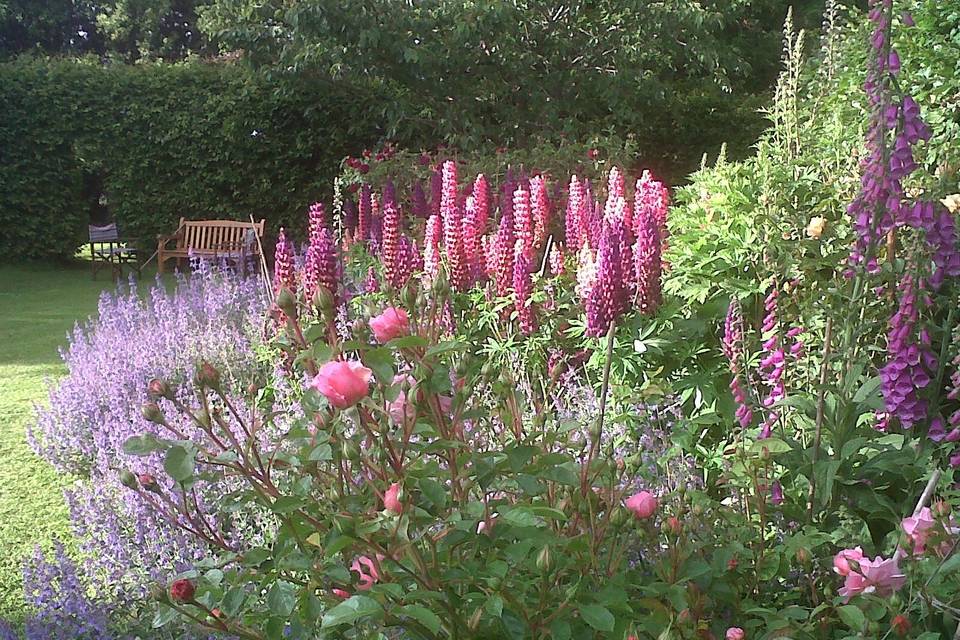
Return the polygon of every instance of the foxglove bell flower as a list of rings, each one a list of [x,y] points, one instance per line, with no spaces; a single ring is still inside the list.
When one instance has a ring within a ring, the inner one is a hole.
[[[724,328],[723,351],[728,360],[731,373],[730,387],[736,406],[736,411],[735,415],[740,426],[745,429],[751,425],[753,418],[753,413],[748,398],[747,392],[744,387],[744,323],[739,301],[734,298],[729,305]]]

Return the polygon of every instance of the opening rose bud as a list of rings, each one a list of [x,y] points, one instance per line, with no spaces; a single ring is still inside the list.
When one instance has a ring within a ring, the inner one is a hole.
[[[153,402],[146,402],[141,409],[141,413],[144,418],[150,422],[157,424],[165,424],[165,419],[157,403]]]
[[[183,603],[192,601],[195,594],[195,586],[190,580],[184,579],[178,579],[171,584],[170,589],[170,596],[173,601]]]
[[[208,362],[203,362],[200,366],[198,370],[196,379],[199,386],[215,390],[219,390],[221,381],[220,375],[216,368]]]
[[[332,405],[339,409],[345,409],[354,405],[367,395],[369,383],[372,376],[372,371],[356,361],[331,361],[323,365],[309,385],[325,396]]]
[[[658,507],[658,502],[656,497],[648,491],[641,491],[627,499],[625,504],[627,509],[631,511],[638,519],[647,519],[654,515]]]
[[[403,510],[403,505],[399,498],[400,486],[398,483],[393,483],[385,493],[383,502],[386,510],[394,515],[400,515]]]
[[[154,401],[160,398],[172,399],[173,397],[172,391],[169,385],[164,381],[154,378],[148,384],[148,397]]]
[[[369,325],[378,342],[383,344],[395,338],[403,336],[409,335],[409,319],[406,311],[395,307],[388,307],[381,314],[370,319]]]
[[[743,629],[738,627],[731,627],[726,630],[725,636],[725,640],[744,640],[745,636],[745,633]]]

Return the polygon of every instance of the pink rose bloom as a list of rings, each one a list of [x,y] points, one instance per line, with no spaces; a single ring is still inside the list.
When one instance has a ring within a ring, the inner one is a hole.
[[[906,580],[905,576],[899,568],[897,558],[885,559],[879,556],[872,560],[864,558],[859,561],[859,571],[851,570],[846,577],[844,585],[838,593],[849,601],[851,597],[861,594],[874,594],[878,596],[889,596],[902,587]]]
[[[858,546],[852,549],[845,549],[836,554],[833,561],[834,572],[842,576],[848,576],[851,572],[852,568],[849,563],[851,560],[859,564],[864,558],[861,547]]]
[[[334,407],[341,409],[345,409],[354,405],[367,395],[369,383],[373,372],[356,361],[331,361],[323,365],[318,373],[311,382],[310,386],[323,394]]]
[[[368,590],[379,580],[379,574],[373,561],[368,556],[360,556],[351,564],[350,570],[359,573],[359,583],[357,586],[358,589],[363,591]],[[364,568],[369,572],[365,573]]]
[[[658,505],[657,498],[649,492],[645,491],[641,491],[627,499],[625,504],[627,509],[631,511],[638,519],[646,519],[652,516],[656,512]]]
[[[409,319],[406,311],[395,307],[388,307],[381,314],[370,319],[369,325],[379,343],[383,344],[395,338],[407,335],[409,335]]]
[[[932,516],[931,510],[927,507],[923,507],[918,515],[908,517],[903,519],[901,525],[904,531],[914,546],[913,552],[918,555],[924,551],[925,544],[931,529],[935,526],[935,522]]]
[[[393,384],[401,386],[401,390],[393,401],[390,402],[387,408],[390,416],[397,424],[404,424],[415,417],[414,407],[408,402],[407,395],[409,390],[417,381],[409,374],[404,373],[395,377]]]
[[[725,636],[725,640],[744,640],[745,636],[745,633],[743,629],[738,627],[731,627],[726,630]]]
[[[399,483],[393,483],[385,493],[383,501],[386,510],[395,515],[400,515],[403,510],[403,506],[399,498],[400,487]]]

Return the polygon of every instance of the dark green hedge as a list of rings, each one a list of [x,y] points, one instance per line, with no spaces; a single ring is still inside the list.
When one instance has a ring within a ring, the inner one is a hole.
[[[125,235],[139,237],[148,248],[157,234],[172,231],[179,217],[246,219],[248,215],[267,218],[272,228],[296,220],[298,226],[307,204],[328,194],[340,160],[347,152],[356,152],[378,140],[377,118],[363,113],[381,100],[368,89],[341,84],[335,86],[300,81],[280,87],[233,64],[196,64],[144,66],[105,66],[67,61],[20,61],[0,67],[0,257],[70,256],[83,241],[93,208],[85,183],[101,178],[108,210],[115,216]]]
[[[118,221],[124,234],[139,238],[146,249],[153,245],[156,234],[172,232],[179,218],[267,218],[271,231],[282,225],[303,228],[305,207],[319,199],[328,199],[342,158],[376,146],[387,130],[400,131],[395,140],[401,147],[433,149],[443,141],[435,127],[417,116],[417,97],[391,95],[385,84],[362,85],[346,81],[312,80],[306,72],[282,80],[230,63],[195,62],[172,65],[105,65],[95,61],[23,59],[0,65],[0,260],[70,256],[86,240],[86,225],[106,210]],[[764,125],[756,110],[757,98],[732,96],[698,86],[678,87],[676,92],[653,101],[638,95],[636,108],[625,113],[608,113],[598,122],[567,122],[541,123],[531,130],[503,129],[524,148],[547,149],[541,141],[566,136],[566,144],[596,145],[631,134],[639,161],[675,183],[697,168],[704,152],[714,155],[722,142],[730,142],[730,158],[744,156]],[[487,140],[466,151],[488,153],[504,141]],[[106,204],[96,204],[99,192],[105,194]]]

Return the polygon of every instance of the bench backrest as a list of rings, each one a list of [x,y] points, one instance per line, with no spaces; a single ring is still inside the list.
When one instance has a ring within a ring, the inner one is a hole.
[[[88,225],[89,235],[89,239],[90,243],[96,243],[116,241],[119,239],[117,223],[110,223],[112,224],[102,226]]]
[[[199,251],[215,251],[219,249],[244,247],[251,252],[257,252],[257,238],[262,238],[265,221],[261,220],[255,223],[229,220],[186,220],[181,218],[180,225],[178,230],[177,249],[191,249]]]

